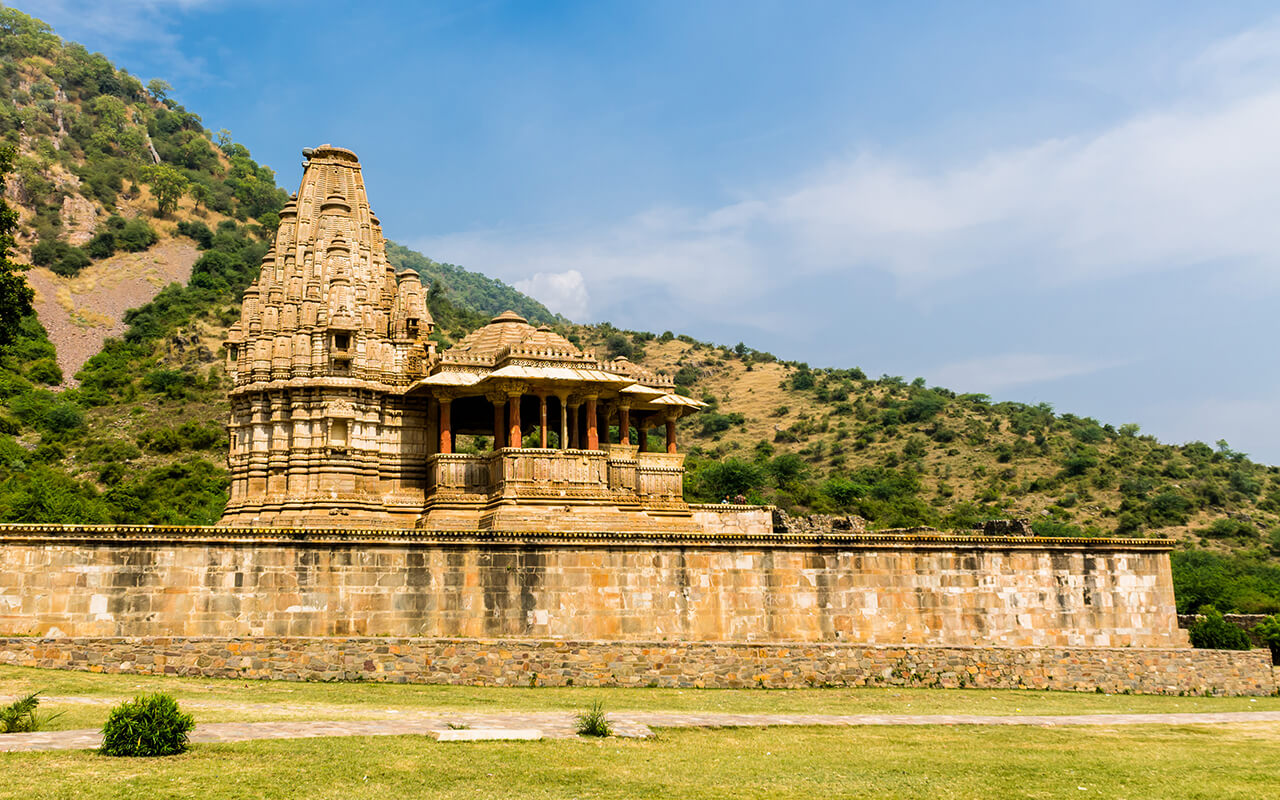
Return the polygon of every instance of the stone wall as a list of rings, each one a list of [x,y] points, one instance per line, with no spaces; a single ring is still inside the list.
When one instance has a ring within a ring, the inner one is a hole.
[[[391,638],[265,638],[198,638],[0,639],[0,664],[110,672],[285,680],[354,680],[471,685],[640,686],[732,688],[744,687],[877,686],[1019,688],[1169,694],[1269,695],[1278,689],[1267,651],[1218,651],[1183,648],[1026,648],[850,645],[846,644],[613,642]]]
[[[918,533],[737,534],[676,536],[605,534],[124,527],[0,526],[0,635],[85,636],[401,636],[636,641],[836,641],[884,645],[1109,646],[1153,647],[1185,645],[1175,614],[1167,542],[1149,540],[1059,539]]]

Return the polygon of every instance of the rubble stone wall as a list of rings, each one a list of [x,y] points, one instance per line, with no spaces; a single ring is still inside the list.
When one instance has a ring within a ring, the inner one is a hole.
[[[708,688],[858,686],[1017,688],[1173,694],[1270,695],[1278,689],[1267,651],[1220,651],[1183,648],[1035,648],[896,646],[795,643],[701,643],[319,637],[315,638],[104,638],[52,639],[21,637],[0,640],[0,664],[106,672],[286,680],[365,680],[383,682],[523,686],[538,685],[704,687]]]

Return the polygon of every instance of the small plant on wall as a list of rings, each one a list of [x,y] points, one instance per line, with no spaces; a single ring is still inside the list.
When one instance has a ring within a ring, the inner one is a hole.
[[[147,757],[179,754],[187,750],[189,733],[194,726],[193,716],[181,712],[176,702],[171,696],[160,693],[139,696],[113,708],[103,729],[103,742],[99,751],[102,755],[117,756]]]

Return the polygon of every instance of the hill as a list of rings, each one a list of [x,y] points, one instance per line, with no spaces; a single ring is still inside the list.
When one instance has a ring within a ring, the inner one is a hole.
[[[26,317],[18,341],[0,351],[0,520],[212,524],[225,504],[227,384],[221,365],[221,340],[266,249],[284,193],[240,144],[205,130],[199,118],[169,100],[159,81],[147,88],[100,57],[58,39],[44,25],[9,9],[0,9],[1,138],[17,147],[18,161],[4,194],[20,211],[19,257],[44,262],[46,272],[29,273],[42,294],[40,318]],[[1254,463],[1225,444],[1164,445],[1131,425],[1113,426],[1041,406],[1001,403],[887,375],[872,379],[857,369],[815,369],[740,345],[730,349],[681,336],[573,325],[505,284],[390,243],[392,262],[418,270],[432,286],[428,301],[444,345],[510,307],[608,358],[623,355],[673,376],[681,389],[710,403],[708,411],[681,422],[689,456],[686,495],[693,501],[741,495],[797,513],[858,514],[875,527],[918,525],[965,528],[996,517],[1029,517],[1040,535],[1170,535],[1184,542],[1174,561],[1180,605],[1187,610],[1212,601],[1225,611],[1280,612],[1280,468]],[[161,166],[187,181],[184,195],[169,196]],[[77,386],[57,390],[75,362]]]

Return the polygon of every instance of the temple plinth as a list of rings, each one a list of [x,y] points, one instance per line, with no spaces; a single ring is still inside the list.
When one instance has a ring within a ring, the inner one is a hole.
[[[535,327],[510,310],[440,354],[428,336],[434,330],[419,275],[408,270],[397,274],[387,260],[380,224],[370,210],[359,162],[350,150],[327,145],[303,151],[307,160],[300,188],[280,213],[281,224],[256,280],[245,292],[240,318],[227,336],[228,371],[232,379],[230,433],[231,496],[220,525],[323,526],[481,530],[646,531],[693,532],[700,530],[683,498],[683,458],[675,449],[675,421],[703,405],[677,393],[671,381],[621,359],[602,363],[547,327]],[[647,452],[647,430],[637,428],[640,446],[631,444],[631,424],[643,420],[666,420],[666,453]],[[483,452],[459,452],[459,436],[489,437],[493,446]]]

